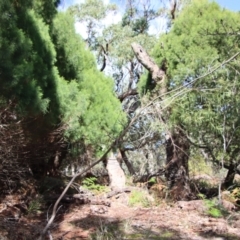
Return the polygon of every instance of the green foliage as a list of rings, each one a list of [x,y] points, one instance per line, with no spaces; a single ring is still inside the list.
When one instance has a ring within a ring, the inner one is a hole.
[[[132,30],[134,34],[134,35],[145,34],[146,34],[149,29],[150,23],[150,21],[158,17],[161,13],[161,11],[157,11],[156,9],[151,8],[150,2],[148,3],[148,7],[145,6],[140,4],[136,1],[131,1],[131,3],[128,3],[125,12],[123,16],[121,25],[124,27],[129,26]]]
[[[81,37],[75,33],[74,20],[72,16],[68,13],[61,13],[60,11],[54,19],[53,24],[51,30],[51,34],[55,47],[57,54],[57,60],[56,64],[58,68],[60,74],[65,80],[69,81],[74,80],[80,81],[84,78],[82,77],[83,71],[91,69],[96,68],[94,59],[90,52],[85,49],[85,44]]]
[[[215,200],[210,200],[206,199],[205,201],[204,199],[204,202],[208,209],[207,212],[208,215],[212,217],[219,218],[223,216],[222,210],[219,205],[216,204]]]
[[[85,2],[78,5],[76,5],[71,8],[70,9],[71,12],[75,13],[79,20],[81,21],[94,20],[98,21],[106,17],[108,12],[110,12],[116,9],[116,5],[112,4],[109,4],[105,5],[103,0],[86,0]]]
[[[206,214],[212,217],[217,218],[223,217],[226,213],[227,214],[226,210],[216,202],[218,200],[214,199],[206,199],[205,195],[201,194],[197,194],[199,195],[197,196],[203,200],[206,207],[207,207]]]
[[[43,198],[39,196],[35,199],[30,201],[28,205],[27,211],[28,215],[34,215],[38,213],[41,209],[44,203]]]
[[[47,0],[49,1],[43,0],[34,0],[33,2],[32,0],[33,7],[35,12],[42,18],[45,23],[50,24],[51,24],[52,21],[54,17],[57,12],[57,10],[56,8],[60,2],[60,0]]]
[[[111,84],[112,86],[111,80],[96,71],[89,71],[84,73],[84,80],[78,84],[75,80],[69,83],[62,84],[59,93],[60,98],[66,100],[62,103],[62,107],[64,115],[63,119],[68,125],[65,136],[74,141],[84,138],[85,144],[106,144],[110,141],[109,137],[114,138],[119,134],[125,121],[125,118],[122,112],[120,104],[113,94]],[[70,100],[75,100],[74,102]]]
[[[146,192],[143,191],[133,190],[130,195],[129,197],[129,201],[128,202],[129,206],[133,207],[134,206],[140,206],[147,207],[151,206],[151,202],[149,200],[146,195]]]
[[[0,70],[1,76],[0,87],[1,89],[0,94],[3,99],[10,100],[16,103],[19,113],[25,117],[34,118],[41,118],[41,126],[51,128],[56,125],[60,124],[65,126],[65,137],[70,141],[75,141],[84,140],[84,144],[89,144],[96,145],[107,144],[119,134],[125,122],[125,117],[122,111],[120,102],[118,101],[113,92],[113,81],[98,71],[93,55],[86,49],[85,44],[81,37],[75,33],[73,18],[67,13],[56,13],[56,5],[58,1],[48,1],[36,0],[29,5],[22,1],[17,2],[13,1],[4,1],[0,3],[0,22],[1,26],[0,33]]]
[[[239,111],[238,107],[240,103],[239,93],[240,89],[239,73],[240,69],[240,57],[238,56],[225,64],[224,62],[236,54],[240,49],[239,45],[238,26],[240,23],[239,14],[220,8],[217,3],[204,0],[202,1],[194,0],[187,4],[176,19],[169,32],[161,35],[158,42],[152,52],[155,59],[159,66],[164,66],[167,74],[167,83],[168,93],[161,105],[163,109],[170,107],[170,111],[168,125],[169,129],[174,126],[179,125],[186,130],[188,136],[192,139],[194,143],[207,146],[208,152],[211,152],[210,158],[216,163],[237,163],[237,157],[240,152],[238,145],[240,133],[239,122]],[[149,86],[148,79],[148,75],[142,77],[139,86],[142,92],[147,92]]]
[[[203,200],[207,198],[206,197],[204,194],[200,193],[196,195],[198,196],[197,197]]]
[[[49,33],[49,28],[31,7],[31,4],[25,5],[20,3],[15,5],[12,1],[4,1],[0,6],[1,16],[0,45],[1,59],[0,57],[1,87],[1,95],[7,99],[14,99],[18,104],[19,109],[26,114],[32,113],[30,114],[48,113],[54,121],[55,115],[58,116],[59,110],[58,101],[56,97],[56,91],[55,82],[58,77],[57,71],[53,66],[55,59],[55,51]],[[12,16],[10,20],[7,16]]]
[[[149,24],[146,18],[145,17],[141,17],[136,19],[132,18],[134,17],[132,16],[136,14],[132,14],[132,11],[127,11],[123,17],[122,22],[122,27],[129,26],[130,26],[133,31],[134,35],[140,34],[142,33],[146,33],[149,27]],[[136,12],[136,9],[135,10]]]
[[[93,240],[120,240],[124,239],[125,235],[119,228],[119,224],[108,224],[101,222],[100,221],[99,225],[94,233],[92,234],[91,235],[90,239]]]
[[[88,177],[90,178],[85,178],[82,182],[83,186],[82,184],[83,188],[84,188],[91,191],[98,193],[101,193],[106,191],[107,189],[106,187],[101,185],[97,183],[97,178],[93,177]]]
[[[157,181],[156,177],[152,177],[148,180],[148,184],[156,184],[157,182]]]
[[[189,161],[189,172],[191,176],[197,176],[202,174],[206,174],[211,176],[213,173],[213,164],[209,161],[208,163],[199,152],[195,150],[196,151],[192,151]]]
[[[139,92],[141,96],[146,95],[147,93],[152,91],[156,86],[156,84],[152,78],[150,73],[146,72],[141,76],[141,77],[137,87],[138,87],[138,92]]]
[[[104,43],[104,39],[107,35],[110,42],[111,41],[112,42],[111,47],[109,54],[110,58],[111,57],[118,68],[122,67],[123,65],[128,64],[131,59],[133,60],[134,58],[134,54],[131,48],[131,44],[134,42],[137,42],[143,46],[147,50],[145,51],[150,51],[156,42],[156,40],[155,36],[151,36],[146,33],[147,32],[140,33],[136,35],[132,29],[128,26],[122,27],[120,23],[112,25],[103,30],[103,37],[99,38],[100,43]]]
[[[133,4],[137,7],[134,7],[136,11],[133,15],[135,16],[130,16],[130,10],[126,10],[126,13],[123,18],[123,22],[106,26],[103,26],[103,19],[110,13],[116,13],[118,9],[114,4],[104,4],[104,1],[100,0],[89,0],[82,4],[71,7],[68,11],[79,21],[85,23],[88,27],[88,36],[86,40],[91,50],[96,51],[99,63],[103,58],[102,51],[104,47],[108,57],[108,58],[112,63],[113,75],[116,79],[121,68],[135,57],[131,47],[131,43],[136,41],[144,45],[147,50],[151,49],[156,41],[156,38],[148,35],[147,30],[150,19],[158,16],[158,13],[153,11],[152,9],[146,10],[147,11],[145,15],[143,10],[137,10],[137,8],[141,8],[141,5]],[[128,19],[126,24],[124,23],[124,18]]]
[[[51,33],[56,47],[57,55],[57,60],[56,65],[62,78],[59,80],[58,95],[61,106],[62,120],[67,126],[65,136],[72,141],[77,141],[83,138],[86,145],[91,144],[91,145],[106,144],[109,142],[109,137],[113,138],[117,136],[121,130],[125,122],[125,117],[122,111],[120,102],[118,101],[113,92],[113,81],[98,71],[92,54],[86,49],[83,41],[80,36],[75,33],[73,18],[68,13],[59,13],[54,20]]]
[[[99,30],[103,28],[102,20],[106,17],[108,13],[113,13],[116,9],[116,5],[114,4],[105,4],[103,0],[87,0],[80,4],[70,7],[68,11],[73,15],[77,21],[84,23],[87,27],[88,35],[86,40],[90,48],[95,50],[99,47],[99,43],[97,38],[99,37]]]

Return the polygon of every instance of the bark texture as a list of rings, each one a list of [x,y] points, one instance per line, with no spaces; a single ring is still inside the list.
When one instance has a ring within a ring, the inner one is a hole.
[[[171,135],[166,141],[166,167],[165,176],[168,182],[168,184],[171,190],[171,196],[176,200],[187,200],[191,199],[191,191],[189,181],[189,174],[188,163],[190,151],[190,145],[186,136],[183,131],[175,128]]]
[[[125,188],[125,181],[126,183],[125,175],[117,159],[113,153],[112,153],[110,157],[108,158],[107,165],[107,169],[109,176],[110,182],[110,186],[113,190],[117,190]]]
[[[135,55],[140,63],[151,73],[152,77],[153,80],[157,82],[164,80],[165,76],[166,75],[164,71],[158,67],[158,66],[154,61],[148,54],[141,45],[140,45],[136,43],[132,43],[132,45],[131,45]]]

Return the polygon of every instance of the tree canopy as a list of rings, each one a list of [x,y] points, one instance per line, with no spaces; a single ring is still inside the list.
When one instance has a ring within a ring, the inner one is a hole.
[[[163,109],[169,105],[170,109],[168,113],[169,119],[168,125],[170,129],[177,126],[183,129],[193,147],[202,148],[210,159],[218,165],[222,165],[229,169],[231,164],[235,166],[239,165],[238,128],[239,117],[238,112],[239,100],[238,96],[239,86],[239,48],[238,39],[239,13],[235,13],[221,8],[214,2],[196,0],[185,6],[173,24],[169,32],[160,36],[157,44],[152,52],[157,64],[165,69],[167,80],[167,96],[162,96],[165,100],[161,103]],[[149,78],[144,77],[139,85],[149,87]],[[162,88],[161,84],[158,88]]]
[[[92,203],[109,205],[109,200],[105,202],[104,198],[127,192],[133,188],[125,189],[125,173],[131,175],[132,183],[142,182],[150,188],[154,185],[157,189],[157,198],[180,200],[202,199],[219,195],[219,203],[221,203],[222,190],[230,190],[229,196],[234,197],[233,203],[239,206],[239,189],[233,185],[235,175],[240,173],[240,118],[239,113],[240,97],[240,78],[239,13],[223,9],[215,1],[205,0],[163,0],[158,2],[153,0],[125,0],[125,8],[119,9],[117,5],[101,0],[83,0],[63,11],[58,10],[59,0],[1,0],[0,5],[0,191],[4,195],[24,192],[27,208],[22,203],[11,205],[4,202],[14,220],[18,220],[13,212],[17,209],[27,215],[35,205],[43,206],[45,198],[62,192],[55,204],[50,218],[39,239],[46,234],[58,211],[58,205],[62,199],[69,201],[79,198],[81,202],[89,202],[89,195],[81,195],[82,188],[78,183],[94,190],[108,189],[99,184],[109,185],[114,190],[100,198],[96,197]],[[201,173],[205,173],[203,168],[210,165],[211,174],[218,177],[213,188],[208,186],[203,182],[194,180],[192,165],[199,165]],[[77,177],[80,181],[74,185],[78,194],[63,198]],[[86,35],[82,36],[76,33],[76,22],[86,29]],[[123,184],[115,190],[114,177],[119,177]],[[153,27],[153,23],[164,26],[159,34]],[[110,22],[109,18],[114,18],[116,13],[119,19]],[[39,196],[39,200],[30,202],[35,196]],[[147,204],[153,204],[146,196]],[[79,177],[86,177],[85,182]],[[210,205],[209,210],[216,210]],[[106,176],[107,171],[110,182]]]
[[[67,13],[59,13],[53,21],[52,34],[53,40],[55,44],[57,53],[57,59],[56,64],[59,68],[59,72],[64,83],[59,84],[59,99],[62,104],[63,122],[68,123],[68,128],[66,135],[75,139],[85,139],[86,142],[91,143],[95,143],[106,144],[109,136],[112,134],[111,138],[116,137],[124,123],[124,116],[122,112],[120,103],[113,92],[114,87],[111,79],[105,76],[97,70],[96,64],[92,54],[87,50],[83,41],[75,32],[73,18]]]
[[[236,173],[240,160],[238,156],[240,151],[238,144],[239,126],[238,108],[239,102],[239,34],[239,14],[220,8],[217,3],[205,0],[174,1],[170,10],[163,6],[159,9],[153,8],[150,1],[144,1],[139,6],[135,0],[128,0],[121,21],[103,26],[104,20],[109,13],[116,13],[118,7],[113,4],[106,4],[102,1],[88,0],[63,12],[56,11],[59,1],[51,0],[17,1],[9,0],[0,3],[1,18],[0,41],[1,106],[11,105],[17,120],[24,119],[24,130],[30,146],[44,142],[51,143],[52,148],[44,161],[64,147],[57,147],[58,141],[71,147],[75,144],[91,149],[94,156],[116,139],[128,121],[131,125],[122,141],[117,146],[131,173],[135,172],[127,158],[126,152],[140,152],[147,162],[156,168],[162,158],[168,159],[165,167],[176,158],[182,158],[181,163],[184,167],[186,176],[188,176],[188,162],[192,152],[202,154],[212,162]],[[161,70],[164,81],[156,80],[151,72],[145,71],[135,52],[130,49],[134,42],[143,47],[141,52],[151,52],[154,60],[152,62]],[[152,21],[163,17],[166,24],[164,33],[157,36],[149,31]],[[88,37],[84,39],[76,33],[74,26],[76,21],[87,24]],[[177,163],[174,169],[168,170],[172,176],[180,169]],[[58,133],[58,138],[52,137],[54,131]]]
[[[27,119],[32,123],[23,127],[31,134],[32,142],[40,143],[47,140],[49,134],[60,126],[62,130],[61,134],[65,142],[71,143],[80,141],[82,145],[93,145],[95,154],[104,145],[108,145],[119,133],[125,123],[125,117],[120,102],[115,95],[113,81],[98,71],[94,57],[87,48],[82,38],[76,34],[74,27],[74,18],[67,13],[58,13],[56,7],[59,1],[49,1],[37,0],[28,2],[24,1],[10,1],[1,1],[0,8],[1,13],[0,46],[1,56],[0,60],[1,88],[1,100],[3,104],[12,103],[18,119]]]

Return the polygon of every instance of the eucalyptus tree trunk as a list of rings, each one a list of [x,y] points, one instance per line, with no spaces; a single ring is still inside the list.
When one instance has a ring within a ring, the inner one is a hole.
[[[169,187],[171,191],[171,196],[175,199],[180,200],[187,200],[191,198],[191,191],[189,183],[189,174],[188,163],[190,151],[190,145],[188,140],[184,132],[178,128],[176,128],[172,131],[171,136],[167,136],[166,143],[166,168],[165,175],[167,180],[169,184]]]
[[[125,184],[126,180],[125,175],[121,167],[120,166],[119,161],[118,161],[116,156],[112,153],[111,154],[107,160],[107,169],[110,181],[110,186],[112,189],[113,190],[120,190],[124,188],[125,188]]]
[[[174,199],[180,200],[186,200],[191,198],[191,192],[189,182],[189,177],[188,164],[190,148],[186,135],[180,126],[176,124],[172,129],[167,132],[166,137],[166,168],[165,176],[168,182],[171,195]],[[154,98],[161,95],[160,99],[164,99],[165,95],[168,91],[167,86],[167,79],[165,71],[159,67],[143,48],[137,43],[133,43],[132,48],[137,58],[142,65],[148,70],[151,75],[153,81],[155,81]],[[169,121],[169,115],[171,111],[168,109],[160,109],[158,113],[161,122],[166,123]]]

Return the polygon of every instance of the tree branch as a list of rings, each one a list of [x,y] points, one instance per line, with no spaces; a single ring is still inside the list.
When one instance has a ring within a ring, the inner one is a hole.
[[[131,45],[135,55],[139,62],[151,73],[152,77],[153,80],[157,82],[156,83],[160,81],[164,81],[165,75],[165,71],[164,71],[161,69],[159,67],[149,55],[143,48],[142,46],[136,43],[132,43]]]
[[[177,0],[172,0],[171,7],[170,11],[172,20],[176,19],[175,18],[175,14],[177,5]]]
[[[135,174],[135,171],[126,154],[125,150],[121,149],[119,149],[122,159],[126,165],[130,174],[133,175]]]
[[[104,49],[103,45],[99,45],[101,46],[101,49],[100,53],[103,52],[103,62],[102,66],[100,70],[101,72],[105,69],[106,65],[106,61],[107,61],[106,57],[108,54],[108,43],[106,43],[106,49]]]

